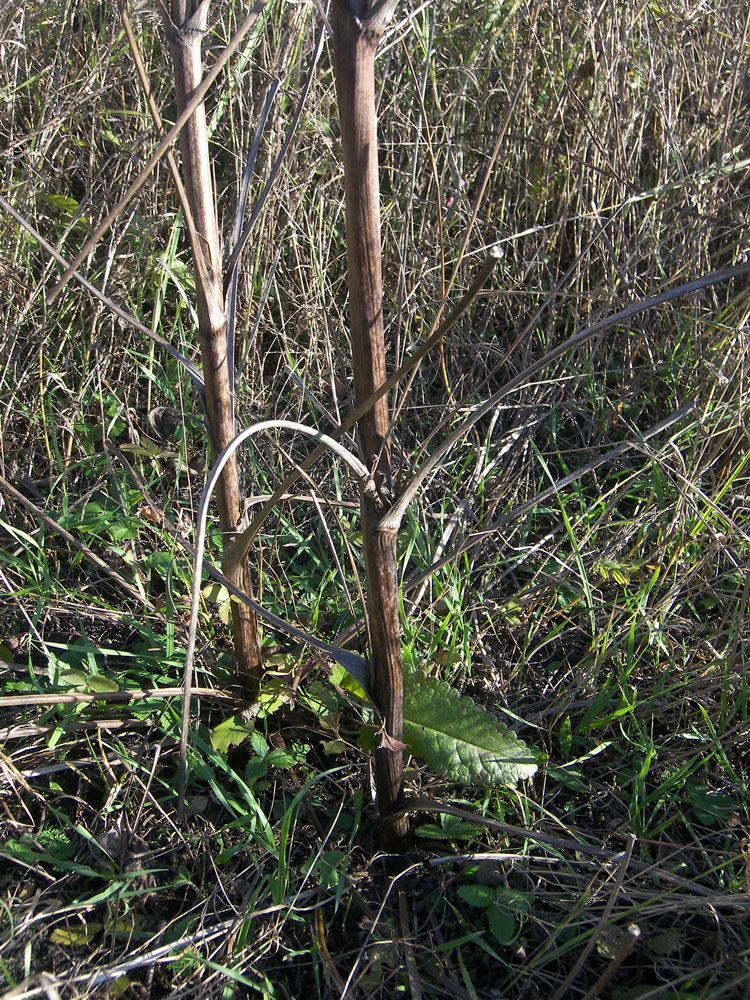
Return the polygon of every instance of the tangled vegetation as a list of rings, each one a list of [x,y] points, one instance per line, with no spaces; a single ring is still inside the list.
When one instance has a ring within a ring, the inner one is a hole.
[[[423,480],[398,535],[399,598],[407,704],[428,681],[442,720],[460,703],[534,749],[534,766],[507,785],[484,771],[498,761],[458,745],[439,770],[424,763],[436,741],[425,716],[412,712],[404,727],[406,800],[415,836],[398,861],[380,851],[369,759],[379,729],[363,690],[323,651],[262,627],[264,681],[251,703],[236,690],[228,628],[234,602],[220,583],[203,579],[185,806],[179,809],[177,779],[196,514],[210,457],[196,381],[174,353],[199,366],[194,272],[183,214],[164,162],[91,251],[81,271],[121,312],[72,281],[50,302],[65,269],[140,172],[159,142],[117,9],[102,0],[34,0],[0,10],[0,282],[5,327],[0,362],[0,806],[0,987],[5,997],[356,998],[744,998],[750,989],[749,643],[747,334],[750,167],[747,7],[740,3],[597,4],[402,2],[376,58],[388,373],[396,371],[471,287],[491,246],[503,254],[470,308],[391,394],[393,482],[401,489],[479,405],[498,397]],[[225,258],[229,258],[245,168],[257,138],[244,221],[261,205],[238,269],[234,353],[237,426],[273,419],[334,431],[353,409],[342,158],[330,45],[320,5],[270,0],[206,95],[212,159]],[[332,647],[367,655],[359,494],[345,467],[330,454],[309,469],[264,523],[250,553],[255,595],[262,607]],[[271,429],[239,452],[251,517],[312,450],[309,438]],[[158,10],[146,4],[129,10],[156,104],[167,128],[178,116],[169,52]],[[210,5],[203,62],[214,66],[248,11],[235,2]],[[602,327],[506,393],[508,383],[582,329]],[[713,273],[731,274],[645,310],[638,304]],[[218,565],[223,544],[218,518],[209,521],[208,556]]]

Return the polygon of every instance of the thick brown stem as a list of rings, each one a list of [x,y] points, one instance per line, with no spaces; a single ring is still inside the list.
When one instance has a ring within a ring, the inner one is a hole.
[[[403,808],[403,750],[389,745],[388,736],[400,742],[403,734],[403,679],[401,653],[396,548],[397,532],[392,530],[383,531],[378,524],[380,512],[372,498],[362,496],[362,528],[366,571],[368,615],[370,634],[372,680],[376,702],[384,718],[386,737],[380,737],[381,745],[375,748],[375,777],[383,845],[385,850],[403,850],[408,836],[408,824],[403,816],[393,821],[392,814]]]
[[[199,336],[206,393],[206,415],[212,458],[216,458],[233,437],[235,432],[227,353],[226,318],[222,286],[221,253],[210,160],[205,108],[201,101],[180,135],[185,183],[198,240],[195,254]],[[207,22],[208,0],[172,0],[172,24],[168,28],[170,47],[174,63],[178,113],[185,107],[202,78],[201,40]],[[237,681],[251,695],[257,687],[261,669],[260,648],[256,616],[252,610],[243,604],[232,602],[233,628]],[[220,523],[226,544],[230,543],[242,522],[242,500],[236,459],[232,457],[225,467],[217,492]],[[244,559],[230,577],[234,584],[252,596],[252,587],[247,564]]]
[[[334,57],[345,175],[347,250],[350,320],[354,365],[355,398],[358,403],[364,401],[386,380],[382,305],[382,277],[380,211],[374,69],[376,43],[364,34],[349,10],[347,0],[334,0],[332,7]],[[390,490],[387,399],[383,397],[376,402],[371,411],[360,419],[358,426],[363,459],[370,469],[379,454],[380,458],[378,492]]]
[[[366,12],[355,16],[346,0],[334,0],[331,7],[335,75],[341,128],[345,177],[347,249],[351,330],[356,405],[369,398],[386,380],[385,349],[382,304],[381,240],[374,68],[377,37],[367,26]],[[363,462],[374,472],[376,496],[362,496],[362,527],[366,570],[372,680],[376,701],[385,721],[385,734],[375,754],[375,774],[383,844],[386,850],[404,850],[408,833],[407,816],[393,817],[403,802],[403,754],[391,741],[401,741],[403,725],[403,687],[397,583],[396,531],[383,529],[379,522],[392,500],[387,398],[383,395],[357,423]]]

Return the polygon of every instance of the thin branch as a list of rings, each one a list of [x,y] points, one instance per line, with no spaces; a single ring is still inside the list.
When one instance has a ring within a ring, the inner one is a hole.
[[[482,417],[496,406],[500,400],[521,386],[531,377],[562,356],[576,349],[599,333],[629,319],[678,297],[692,293],[750,272],[750,262],[711,273],[640,302],[635,303],[579,332],[550,351],[521,372],[483,403],[477,406],[455,431],[433,452],[409,483],[398,500],[383,518],[382,526],[397,530],[405,512],[424,480],[445,455]]]
[[[429,353],[461,318],[486,282],[500,259],[502,253],[494,246],[489,249],[479,273],[450,315],[438,328],[385,382],[335,428],[329,431],[331,437],[339,441],[379,399],[385,395]],[[226,550],[225,557],[235,563],[246,557],[254,540],[268,516],[289,491],[300,476],[296,471],[289,474],[248,527]],[[299,466],[305,471],[325,453],[325,447],[318,447]]]
[[[284,160],[288,152],[302,114],[313,78],[314,72],[321,54],[325,35],[325,25],[321,30],[299,102],[296,109],[295,114],[287,132],[284,142],[270,173],[267,181],[242,235],[237,242],[226,265],[224,283],[224,294],[228,291],[231,281],[241,255],[270,194]]]

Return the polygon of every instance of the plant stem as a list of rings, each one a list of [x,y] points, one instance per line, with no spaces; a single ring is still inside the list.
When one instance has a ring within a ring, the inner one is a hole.
[[[333,0],[331,10],[334,64],[345,173],[347,253],[350,306],[350,322],[354,371],[355,405],[365,402],[386,380],[385,348],[383,323],[380,212],[374,68],[380,21],[376,32],[368,22],[366,12],[352,10],[347,0]],[[398,746],[403,734],[403,687],[397,581],[396,530],[382,527],[380,522],[392,499],[387,397],[383,396],[357,421],[362,458],[375,480],[374,496],[361,493],[362,528],[366,575],[372,688],[386,727],[381,746],[375,749],[375,778],[383,848],[390,851],[403,851],[408,841],[408,820],[405,814],[396,815],[403,805],[403,750]]]
[[[196,107],[180,136],[185,185],[198,238],[195,255],[199,336],[206,393],[206,416],[212,456],[215,460],[234,436],[234,413],[227,354],[227,326],[222,283],[221,252],[210,159],[205,107],[202,101]],[[209,0],[172,0],[172,23],[166,25],[175,69],[175,83],[178,113],[185,108],[202,79],[201,41],[207,22]],[[233,634],[237,681],[245,693],[252,694],[257,687],[262,667],[256,615],[249,607],[232,601]],[[237,461],[233,456],[226,466],[217,492],[219,518],[226,545],[230,544],[241,525],[242,502]],[[247,563],[245,559],[232,570],[231,580],[235,585],[252,596],[252,588]]]

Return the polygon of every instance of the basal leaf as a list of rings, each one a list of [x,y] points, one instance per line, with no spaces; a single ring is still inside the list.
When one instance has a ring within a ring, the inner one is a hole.
[[[241,714],[236,714],[218,724],[211,732],[211,742],[213,749],[220,753],[225,753],[233,746],[241,744],[249,736],[255,732],[253,722],[247,723],[243,721]]]
[[[50,941],[66,948],[75,947],[81,947],[89,945],[94,937],[102,931],[104,925],[95,921],[91,921],[79,926],[53,928],[50,934]]]
[[[98,675],[91,675],[87,677],[87,686],[91,693],[112,693],[120,690],[119,685],[113,679]]]
[[[514,783],[535,773],[537,767],[534,753],[507,726],[488,711],[437,678],[428,677],[418,671],[404,673],[404,739],[416,755],[426,760],[430,766],[445,773],[453,780],[465,783]]]
[[[516,935],[517,931],[516,920],[514,914],[509,911],[500,909],[496,907],[491,907],[486,911],[489,925],[493,935],[498,943],[504,946],[510,944]]]
[[[458,897],[470,905],[477,907],[484,908],[495,905],[496,901],[496,893],[494,889],[489,886],[478,884],[472,884],[463,886],[458,889]]]

